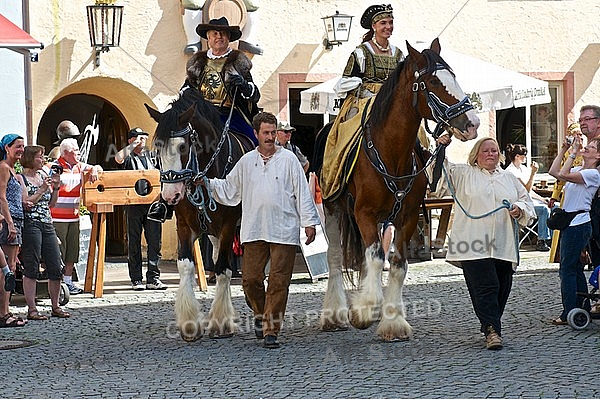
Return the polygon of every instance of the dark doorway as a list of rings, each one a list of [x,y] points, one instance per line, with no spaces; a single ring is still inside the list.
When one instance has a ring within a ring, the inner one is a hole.
[[[55,129],[62,120],[70,120],[77,126],[83,135],[87,125],[93,125],[94,119],[99,127],[99,135],[97,143],[91,148],[89,156],[88,163],[101,165],[104,170],[115,170],[119,169],[114,159],[114,153],[126,145],[129,126],[120,111],[112,104],[97,96],[81,94],[75,94],[61,98],[49,106],[44,113],[40,121],[37,134],[37,143],[44,146],[47,154],[54,147],[54,143],[57,138]],[[114,212],[107,215],[107,236],[106,255],[111,256],[122,256],[127,254],[126,227],[124,207],[116,206]]]
[[[496,133],[501,151],[505,151],[507,144],[519,144],[526,145],[525,114],[525,107],[513,108],[502,110],[496,110]],[[508,163],[505,163],[504,167],[506,167]],[[506,162],[510,162],[508,159]]]

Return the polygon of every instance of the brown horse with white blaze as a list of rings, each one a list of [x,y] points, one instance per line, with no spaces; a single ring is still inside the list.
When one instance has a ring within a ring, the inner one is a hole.
[[[338,218],[343,262],[330,263],[330,274],[321,317],[322,330],[346,329],[350,323],[356,328],[367,328],[379,319],[377,333],[385,342],[411,338],[412,328],[406,320],[402,290],[408,267],[406,248],[416,228],[428,181],[425,172],[425,160],[417,154],[417,133],[422,120],[431,120],[437,123],[434,136],[447,132],[464,141],[476,138],[479,120],[468,98],[458,84],[450,66],[441,58],[439,40],[435,39],[429,48],[420,52],[407,43],[408,55],[383,85],[373,101],[370,114],[362,116],[362,143],[355,166],[342,195],[325,202],[326,208]],[[390,264],[389,283],[384,295],[382,284],[384,257],[380,239],[380,225],[391,223],[396,227],[396,238],[390,249]],[[349,269],[360,270],[358,289],[351,298],[349,309],[343,287],[342,263]]]

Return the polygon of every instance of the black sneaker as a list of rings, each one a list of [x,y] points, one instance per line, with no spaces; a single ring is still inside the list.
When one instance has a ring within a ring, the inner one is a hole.
[[[536,251],[548,252],[550,249],[544,240],[538,240],[538,241],[536,245]]]
[[[11,271],[9,271],[5,276],[5,281],[4,290],[7,292],[11,292],[15,289],[16,285],[16,283],[15,274]]]
[[[72,283],[68,284],[66,284],[68,288],[70,296],[71,295],[77,295],[83,293],[83,289],[80,288],[76,286]]]
[[[143,285],[142,281],[133,281],[132,284],[132,289],[135,291],[141,291],[145,289],[144,285]]]
[[[269,349],[273,349],[281,347],[277,340],[277,336],[271,335],[266,335],[264,338],[264,347]]]
[[[163,283],[158,279],[153,280],[155,281],[146,284],[146,289],[151,290],[165,290],[169,287],[165,284]]]
[[[167,205],[162,202],[155,202],[150,205],[149,210],[147,215],[147,219],[155,222],[164,223],[166,219],[167,215]]]

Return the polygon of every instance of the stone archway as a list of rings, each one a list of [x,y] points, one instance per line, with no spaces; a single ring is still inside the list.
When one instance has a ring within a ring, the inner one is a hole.
[[[151,99],[136,87],[127,82],[117,79],[99,77],[79,81],[67,87],[57,94],[43,114],[38,125],[36,142],[46,147],[47,153],[55,146],[56,134],[56,126],[63,120],[68,119],[77,125],[82,135],[88,125],[97,124],[99,131],[98,141],[90,152],[88,163],[101,165],[106,171],[120,169],[114,160],[115,152],[127,144],[127,132],[134,127],[140,127],[153,135],[156,124],[149,116],[144,106],[145,102],[155,107]],[[107,237],[106,254],[112,256],[127,255],[126,221],[123,207],[116,207],[115,212],[107,216]]]

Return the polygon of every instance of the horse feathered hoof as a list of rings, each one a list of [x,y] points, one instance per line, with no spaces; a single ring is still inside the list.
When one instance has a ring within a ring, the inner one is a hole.
[[[394,317],[384,317],[377,328],[377,334],[384,342],[397,342],[406,341],[411,339],[413,330],[409,323],[408,323],[404,317],[398,315]]]
[[[379,318],[379,309],[373,306],[371,307],[351,307],[349,310],[349,320],[352,326],[358,329],[366,329],[373,325]]]
[[[234,336],[234,332],[230,331],[218,332],[211,331],[209,334],[209,338],[214,339],[221,339],[230,338]]]
[[[194,342],[198,340],[202,337],[202,333],[197,329],[194,330],[196,331],[187,331],[189,332],[180,331],[180,335],[183,340],[187,342]]]

